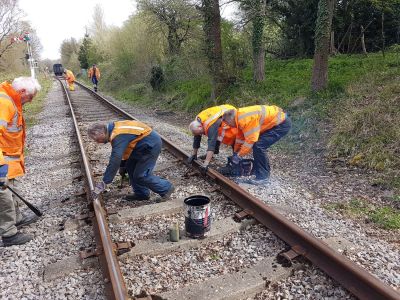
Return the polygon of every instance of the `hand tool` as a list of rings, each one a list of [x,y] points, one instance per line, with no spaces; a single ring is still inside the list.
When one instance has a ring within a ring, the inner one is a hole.
[[[23,202],[39,217],[43,215],[43,213],[36,207],[32,204],[26,200],[24,199],[10,187],[8,185],[4,185],[5,188],[7,188]]]

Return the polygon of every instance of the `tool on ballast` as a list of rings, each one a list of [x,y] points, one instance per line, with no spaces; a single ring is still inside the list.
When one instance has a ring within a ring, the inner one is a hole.
[[[7,188],[15,195],[24,203],[39,217],[43,215],[43,214],[39,209],[29,202],[23,198],[16,192],[10,187],[7,185],[3,185],[3,187]]]

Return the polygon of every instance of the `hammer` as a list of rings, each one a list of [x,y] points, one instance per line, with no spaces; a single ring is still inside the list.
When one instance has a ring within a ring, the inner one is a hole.
[[[9,186],[8,185],[4,185],[5,188],[7,188],[23,202],[39,217],[43,215],[43,213],[36,207],[32,204],[26,200],[24,199]]]

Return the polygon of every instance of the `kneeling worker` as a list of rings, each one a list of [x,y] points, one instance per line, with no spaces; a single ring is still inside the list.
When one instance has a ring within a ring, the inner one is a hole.
[[[139,200],[146,200],[150,199],[150,190],[160,195],[159,201],[167,201],[174,190],[174,186],[167,180],[153,175],[153,170],[156,164],[157,159],[161,151],[162,142],[160,136],[146,124],[136,121],[131,120],[111,122],[107,125],[103,124],[93,124],[88,130],[88,136],[98,143],[102,143],[111,142],[112,150],[109,162],[103,177],[103,181],[97,183],[94,192],[96,194],[100,194],[106,189],[106,185],[111,183],[119,169],[122,161],[126,161],[125,165],[134,193],[126,196],[125,199],[130,201]]]
[[[258,105],[226,111],[223,116],[223,120],[231,126],[238,129],[232,160],[233,164],[239,164],[243,157],[253,151],[254,164],[253,171],[255,175],[255,179],[250,181],[251,184],[263,184],[268,183],[268,179],[270,175],[270,166],[267,154],[267,149],[288,133],[291,127],[291,121],[285,112],[280,108],[276,106]]]
[[[197,115],[195,120],[189,124],[189,128],[194,136],[193,145],[193,154],[189,157],[188,162],[190,164],[197,159],[197,155],[201,142],[201,138],[204,133],[208,138],[208,144],[207,153],[202,168],[202,173],[206,173],[209,164],[214,154],[219,154],[219,147],[220,143],[227,144],[225,145],[233,146],[235,141],[237,130],[235,127],[228,126],[222,119],[223,114],[230,109],[236,111],[235,107],[226,103],[225,105],[215,106],[204,110]]]

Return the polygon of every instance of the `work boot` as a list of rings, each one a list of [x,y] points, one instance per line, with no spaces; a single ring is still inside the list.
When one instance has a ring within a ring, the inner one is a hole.
[[[167,192],[167,193],[161,196],[156,199],[156,202],[164,202],[169,200],[171,195],[175,190],[175,187],[172,185],[170,189]]]
[[[40,218],[36,215],[34,214],[31,214],[23,216],[21,220],[15,224],[18,229],[22,227],[33,223],[37,221]]]
[[[123,199],[129,201],[140,201],[149,200],[150,198],[150,196],[138,195],[134,193],[133,194],[129,194],[124,197]]]
[[[9,237],[2,237],[3,245],[5,247],[7,247],[15,245],[21,245],[26,243],[32,240],[33,239],[33,235],[29,234],[25,234],[20,232],[18,232],[14,235]]]
[[[247,182],[242,182],[245,183],[246,183],[258,186],[264,186],[269,184],[270,182],[269,178],[262,179],[258,179],[256,178],[254,179],[248,179]]]

